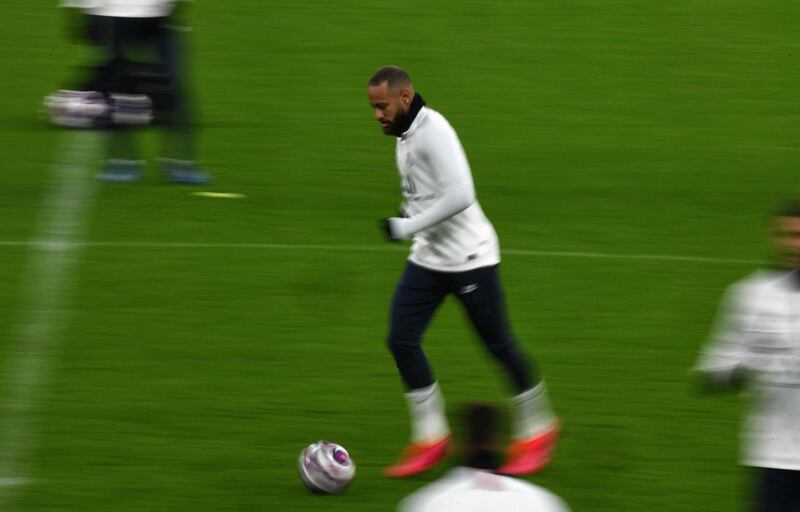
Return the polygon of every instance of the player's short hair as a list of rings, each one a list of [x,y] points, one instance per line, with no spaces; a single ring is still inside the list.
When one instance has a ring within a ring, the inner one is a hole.
[[[387,82],[389,89],[394,90],[403,87],[408,87],[412,85],[410,77],[401,67],[391,65],[393,66],[385,66],[377,70],[370,78],[368,84],[371,86],[377,86]]]
[[[500,410],[493,404],[482,402],[474,402],[467,405],[464,410],[465,429],[464,440],[464,463],[467,466],[481,469],[494,470],[502,464],[502,456],[498,451],[496,445],[499,433]]]
[[[800,201],[794,200],[786,202],[780,208],[776,209],[773,215],[775,217],[800,217]]]
[[[498,434],[498,428],[499,412],[496,406],[483,402],[474,402],[466,406],[464,413],[466,428],[466,441],[469,446],[477,448],[489,446],[495,441]]]

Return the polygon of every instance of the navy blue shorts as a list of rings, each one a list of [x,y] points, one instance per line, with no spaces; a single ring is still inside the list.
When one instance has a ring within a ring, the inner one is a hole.
[[[756,468],[757,476],[756,502],[753,507],[754,512],[800,512],[800,471],[787,470],[768,468]]]
[[[419,346],[423,334],[436,310],[446,297],[452,293],[462,303],[473,326],[490,351],[514,342],[508,317],[497,265],[489,266],[462,272],[441,272],[430,270],[408,261],[406,269],[396,288],[391,307],[388,342],[390,346],[395,345]]]

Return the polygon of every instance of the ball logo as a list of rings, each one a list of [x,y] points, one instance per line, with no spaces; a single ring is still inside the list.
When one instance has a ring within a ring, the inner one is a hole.
[[[338,448],[334,448],[332,454],[334,460],[338,463],[342,465],[349,465],[349,456],[345,451]]]

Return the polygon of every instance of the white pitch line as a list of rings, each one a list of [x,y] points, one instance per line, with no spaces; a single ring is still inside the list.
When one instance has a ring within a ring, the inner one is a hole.
[[[679,262],[688,262],[718,264],[726,264],[759,265],[765,262],[761,260],[737,259],[695,256],[675,255],[645,254],[629,254],[586,252],[557,251],[521,250],[509,249],[500,251],[504,254],[530,256],[563,257],[588,258],[622,259],[633,260],[653,260]]]
[[[181,249],[251,249],[255,250],[343,252],[403,252],[408,250],[406,246],[384,244],[380,245],[293,244],[265,243],[163,242],[151,241],[86,241],[73,244],[85,247],[115,247]],[[561,258],[581,258],[604,259],[643,260],[721,264],[761,265],[763,260],[739,259],[663,254],[633,254],[567,251],[512,249],[501,249],[502,255]],[[40,241],[28,241],[0,240],[0,247],[25,247],[47,243]]]
[[[51,166],[46,192],[41,202],[36,229],[36,241],[27,242],[25,246],[29,251],[29,258],[22,282],[21,306],[13,328],[4,363],[6,367],[0,389],[0,510],[7,511],[13,498],[13,488],[26,482],[28,468],[26,459],[36,440],[36,426],[33,418],[37,408],[47,389],[51,362],[55,358],[65,320],[64,305],[73,274],[76,270],[81,244],[77,242],[84,233],[87,215],[91,207],[94,189],[93,181],[88,175],[88,164],[97,154],[97,133],[76,131],[63,134],[54,157],[60,159]]]
[[[12,478],[0,478],[0,488],[5,487],[12,487],[24,485],[30,481],[26,478],[16,478],[10,477]]]

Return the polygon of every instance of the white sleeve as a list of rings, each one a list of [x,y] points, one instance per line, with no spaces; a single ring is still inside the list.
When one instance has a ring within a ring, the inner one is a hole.
[[[397,512],[422,512],[415,500],[411,499],[410,497],[406,497],[400,501],[397,508]]]
[[[88,11],[92,9],[98,9],[104,6],[103,0],[60,0],[60,7],[81,9],[85,11]]]
[[[446,125],[432,130],[424,142],[423,151],[434,176],[438,197],[427,209],[410,218],[398,219],[393,227],[400,238],[407,239],[416,233],[433,226],[463,211],[477,201],[468,160],[455,132],[450,126]]]
[[[454,489],[454,480],[460,478],[452,472],[459,470],[454,469],[439,479],[432,482],[415,491],[411,494],[402,499],[397,508],[397,512],[446,512],[436,505],[436,500]]]
[[[442,486],[441,482],[435,481],[416,491],[410,495],[402,499],[398,505],[397,512],[430,512],[430,502],[436,497],[438,488]]]
[[[708,375],[717,381],[722,382],[727,381],[734,371],[744,366],[748,359],[747,342],[749,317],[751,316],[750,303],[753,299],[752,295],[753,291],[743,286],[733,286],[726,293],[714,329],[713,335],[701,354],[694,370]]]
[[[556,495],[552,495],[548,497],[549,499],[549,504],[546,505],[544,510],[551,512],[571,512],[571,510],[565,501]]]

